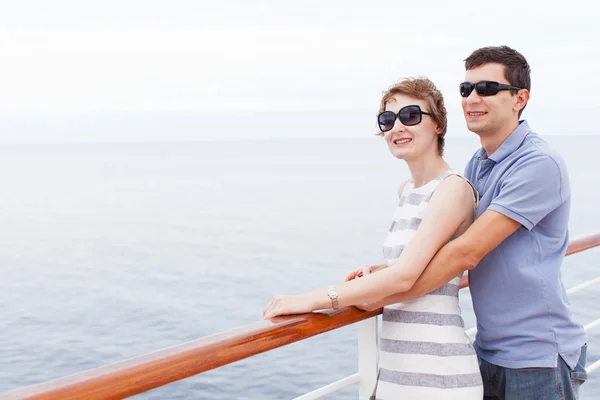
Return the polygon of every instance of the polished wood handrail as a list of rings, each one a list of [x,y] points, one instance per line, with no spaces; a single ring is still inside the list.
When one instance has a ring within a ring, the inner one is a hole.
[[[270,350],[373,317],[381,313],[381,309],[365,313],[351,306],[336,311],[328,310],[314,313],[281,317],[255,323],[145,355],[40,384],[20,389],[1,395],[1,399],[119,399],[137,394],[182,379]]]
[[[166,384],[198,374],[245,358],[370,318],[381,313],[381,309],[368,312],[361,311],[353,307],[338,310],[275,318],[269,321],[262,321],[134,358],[51,381],[19,389],[0,395],[0,399],[119,399],[141,393]],[[569,245],[566,256],[600,245],[600,233],[572,241]],[[466,279],[462,284],[467,285]]]

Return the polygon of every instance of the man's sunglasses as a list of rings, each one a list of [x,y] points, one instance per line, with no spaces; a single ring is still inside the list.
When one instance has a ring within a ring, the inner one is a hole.
[[[499,83],[494,81],[481,81],[476,83],[464,82],[459,85],[460,93],[462,97],[468,97],[472,92],[474,88],[479,96],[491,96],[496,95],[499,91],[504,90],[521,90],[521,88]]]
[[[418,125],[422,120],[422,115],[431,115],[430,113],[422,111],[419,105],[409,105],[400,109],[397,114],[391,111],[385,111],[379,114],[377,120],[381,132],[386,132],[391,130],[394,126],[397,117],[403,125],[408,126]]]

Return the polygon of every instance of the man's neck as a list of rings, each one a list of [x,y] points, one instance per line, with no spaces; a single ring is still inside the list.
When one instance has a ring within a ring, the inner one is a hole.
[[[487,156],[489,157],[497,151],[498,149],[511,134],[511,133],[515,131],[519,125],[518,121],[513,123],[507,124],[498,130],[484,136],[480,136],[480,141],[482,146],[486,152]]]

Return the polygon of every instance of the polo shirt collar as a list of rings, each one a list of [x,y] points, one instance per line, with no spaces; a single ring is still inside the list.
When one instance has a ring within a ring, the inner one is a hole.
[[[510,134],[496,151],[491,155],[492,156],[487,157],[495,162],[495,163],[499,163],[519,148],[526,136],[531,133],[531,129],[526,120],[521,120],[517,128]],[[483,159],[487,156],[485,150],[481,147],[479,156]]]

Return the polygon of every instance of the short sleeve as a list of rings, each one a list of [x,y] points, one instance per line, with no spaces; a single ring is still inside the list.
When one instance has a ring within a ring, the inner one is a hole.
[[[514,166],[511,172],[506,176],[501,184],[499,192],[493,199],[488,209],[498,212],[518,222],[529,230],[533,229],[544,217],[562,204],[566,200],[563,191],[563,168],[550,156],[546,154],[537,154]]]

